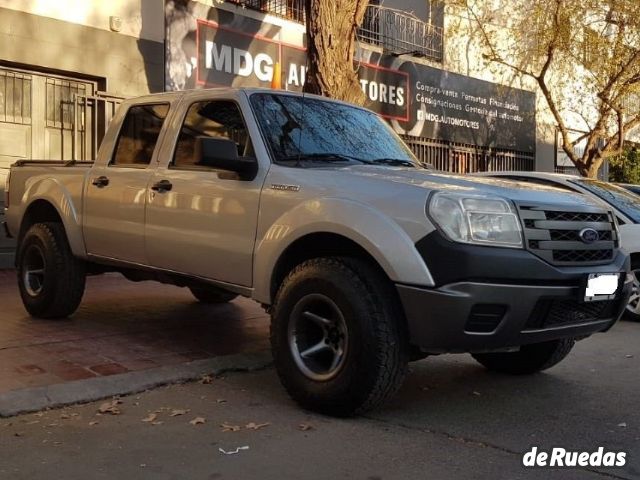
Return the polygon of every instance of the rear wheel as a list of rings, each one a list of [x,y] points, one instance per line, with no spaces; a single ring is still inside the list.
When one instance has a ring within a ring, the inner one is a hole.
[[[202,303],[213,304],[226,303],[235,299],[239,295],[213,287],[189,287],[189,289],[195,298]]]
[[[69,246],[64,228],[61,223],[37,223],[29,228],[21,242],[17,253],[18,279],[19,290],[26,310],[34,317],[45,318],[64,318],[74,313],[81,301],[85,287],[85,263],[74,256]]]
[[[640,259],[636,259],[632,261],[631,270],[631,274],[633,277],[633,281],[632,292],[624,313],[624,317],[629,320],[640,322]]]
[[[527,345],[523,345],[518,352],[501,352],[472,354],[473,358],[488,369],[497,372],[520,375],[521,374],[530,374],[544,370],[553,367],[565,358],[569,354],[575,343],[575,339],[563,339]]]
[[[409,352],[406,328],[391,285],[375,268],[361,260],[335,257],[313,259],[300,264],[288,275],[278,292],[272,311],[271,340],[275,365],[281,381],[292,398],[305,408],[332,415],[345,416],[362,413],[379,405],[396,392],[406,375]]]

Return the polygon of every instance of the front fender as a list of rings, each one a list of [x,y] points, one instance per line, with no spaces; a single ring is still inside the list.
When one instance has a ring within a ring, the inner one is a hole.
[[[55,177],[34,177],[26,182],[24,192],[22,196],[17,215],[22,223],[24,216],[30,207],[37,201],[46,201],[55,208],[63,223],[70,247],[74,255],[84,258],[86,253],[82,231],[81,214],[79,210],[82,196],[82,177],[76,180],[80,180],[78,185],[72,185],[71,188]]]
[[[349,200],[337,198],[321,198],[307,201],[286,212],[270,225],[257,243],[254,258],[254,298],[263,303],[271,303],[271,285],[272,273],[283,252],[297,240],[309,234],[320,233],[331,233],[340,235],[353,241],[366,250],[378,263],[392,281],[408,284],[424,286],[433,286],[434,282],[428,269],[408,234],[392,219],[367,205]]]

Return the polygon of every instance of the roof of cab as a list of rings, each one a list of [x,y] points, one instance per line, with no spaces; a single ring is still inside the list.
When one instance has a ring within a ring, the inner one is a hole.
[[[227,91],[230,92],[244,92],[248,95],[255,93],[277,93],[283,95],[287,95],[308,98],[312,98],[341,104],[369,111],[369,109],[351,103],[314,94],[281,90],[277,90],[266,88],[260,88],[216,87],[213,88],[154,93],[135,97],[127,98],[124,103],[133,104],[146,103],[160,101],[164,102],[178,100],[184,97],[197,96],[201,96],[203,91],[210,91],[220,93]]]

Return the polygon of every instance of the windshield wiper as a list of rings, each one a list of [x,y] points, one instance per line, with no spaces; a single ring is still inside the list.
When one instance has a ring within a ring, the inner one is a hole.
[[[416,167],[416,164],[415,164],[409,160],[404,159],[386,158],[381,158],[379,159],[372,160],[368,163],[375,164],[381,164],[393,166],[401,166]]]
[[[292,155],[287,157],[279,158],[278,161],[289,162],[308,161],[331,162],[349,162],[354,161],[365,164],[371,164],[372,162],[362,159],[344,154],[332,153],[314,153],[312,154],[308,154]]]

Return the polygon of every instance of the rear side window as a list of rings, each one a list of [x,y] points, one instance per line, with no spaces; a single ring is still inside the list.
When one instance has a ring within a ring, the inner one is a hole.
[[[162,126],[169,110],[169,104],[151,104],[132,106],[127,112],[120,131],[111,163],[112,166],[144,168],[150,163],[153,155]]]

